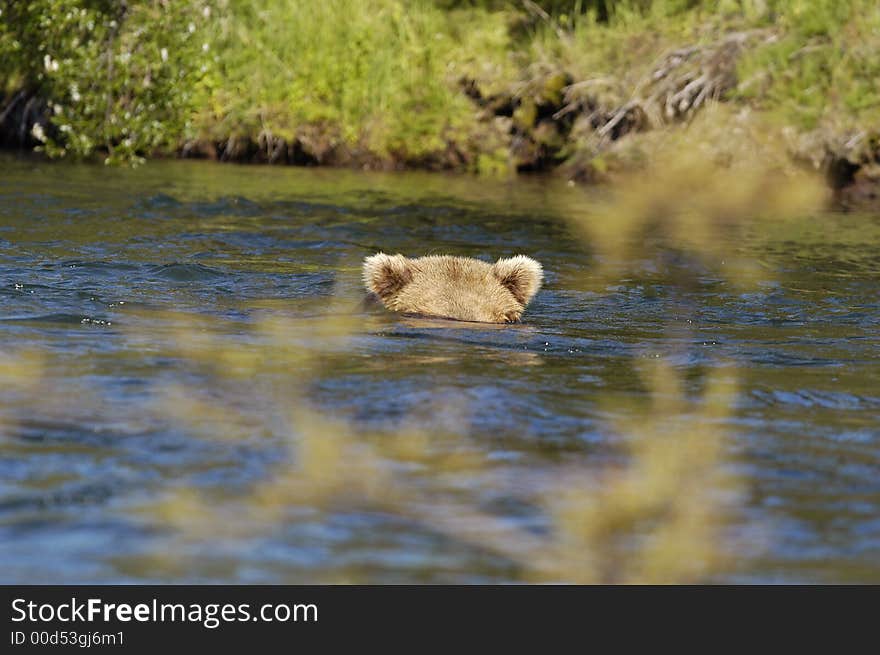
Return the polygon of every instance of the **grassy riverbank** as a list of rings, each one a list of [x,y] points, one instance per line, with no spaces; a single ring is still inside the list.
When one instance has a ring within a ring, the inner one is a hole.
[[[689,146],[716,150],[724,157],[746,135],[771,135],[754,146],[774,149],[773,157],[827,171],[833,186],[867,191],[880,175],[880,59],[880,6],[869,0],[548,0],[540,2],[358,0],[219,2],[84,3],[80,0],[41,0],[29,4],[4,2],[0,32],[0,128],[4,143],[41,147],[52,156],[103,156],[114,162],[171,153],[239,161],[470,170],[483,173],[555,170],[575,180],[600,180],[651,160],[666,138],[714,104],[724,106],[701,119],[711,127]]]

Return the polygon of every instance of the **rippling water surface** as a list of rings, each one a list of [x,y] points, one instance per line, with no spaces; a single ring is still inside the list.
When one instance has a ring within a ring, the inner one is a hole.
[[[509,563],[393,513],[343,508],[278,520],[277,529],[249,538],[173,541],[187,555],[185,567],[160,556],[169,536],[143,510],[170,488],[243,490],[286,463],[273,413],[253,400],[270,373],[215,386],[166,350],[164,341],[182,314],[226,345],[248,353],[256,321],[274,318],[306,323],[339,311],[355,318],[355,332],[308,385],[308,403],[363,430],[387,430],[420,421],[437,424],[459,411],[478,456],[525,493],[564,462],[613,459],[615,437],[607,426],[621,400],[638,403],[646,394],[638,363],[650,358],[666,358],[695,390],[714,367],[734,367],[740,375],[736,411],[726,422],[733,465],[745,483],[745,508],[730,530],[742,558],[727,581],[880,581],[880,217],[835,215],[765,229],[758,223],[726,244],[731,254],[747,255],[758,265],[755,283],[739,285],[660,245],[645,259],[620,262],[620,276],[596,287],[594,254],[571,235],[564,215],[590,203],[592,192],[528,178],[509,183],[436,175],[380,175],[343,171],[222,166],[201,162],[157,162],[133,171],[2,158],[0,167],[0,353],[27,353],[43,366],[45,381],[29,387],[6,380],[0,391],[0,579],[4,582],[299,582],[349,580],[372,582],[501,582],[517,579]],[[492,258],[523,252],[543,262],[547,280],[521,324],[504,328],[407,319],[360,303],[359,262],[378,249],[415,255],[437,252]],[[155,410],[163,388],[188,389],[235,408],[247,428],[238,439],[216,439]],[[511,524],[535,524],[534,511],[509,496],[469,498],[467,478],[458,482],[463,496]]]

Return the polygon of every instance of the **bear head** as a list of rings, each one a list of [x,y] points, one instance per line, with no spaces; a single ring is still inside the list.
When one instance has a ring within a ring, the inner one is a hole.
[[[505,323],[518,321],[526,307],[542,285],[543,269],[537,261],[522,255],[500,259],[492,265],[473,258],[442,255],[408,258],[400,254],[392,255],[379,253],[364,259],[363,275],[366,288],[378,297],[387,309],[399,312],[466,321],[494,323]]]

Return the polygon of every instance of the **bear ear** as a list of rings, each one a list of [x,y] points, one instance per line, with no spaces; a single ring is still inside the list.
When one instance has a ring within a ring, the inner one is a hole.
[[[543,270],[541,264],[533,259],[522,255],[518,255],[510,258],[499,259],[492,267],[495,276],[513,295],[524,307],[528,304],[540,288],[543,280]]]
[[[365,259],[363,266],[363,278],[367,289],[378,296],[382,301],[387,301],[397,293],[412,280],[413,274],[410,261],[402,255],[388,255],[380,252]]]

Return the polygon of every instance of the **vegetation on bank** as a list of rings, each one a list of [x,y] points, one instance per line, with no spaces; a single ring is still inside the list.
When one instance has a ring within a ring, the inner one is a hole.
[[[596,179],[650,157],[657,129],[687,123],[707,106],[720,101],[735,110],[717,116],[745,116],[779,133],[786,154],[829,171],[837,187],[876,175],[880,159],[880,58],[880,6],[872,0],[436,0],[325,0],[317,4],[300,0],[210,1],[6,0],[0,3],[0,129],[4,142],[40,147],[53,156],[103,155],[111,162],[176,152],[234,160],[500,171],[560,169],[575,179]]]
[[[0,140],[6,145],[18,144],[37,147],[53,157],[87,157],[100,152],[108,162],[135,161],[144,156],[172,150],[192,128],[192,114],[202,101],[198,87],[206,69],[204,42],[197,33],[209,20],[210,12],[196,3],[139,1],[129,3],[110,0],[0,0]]]

